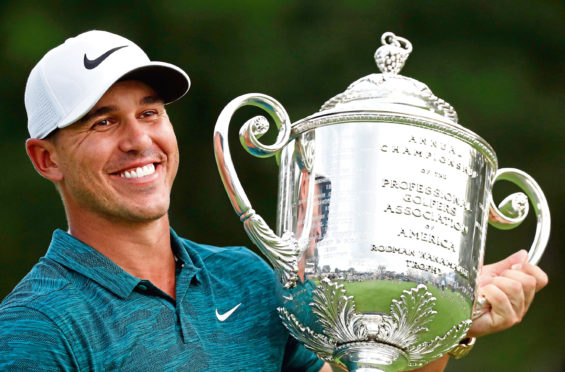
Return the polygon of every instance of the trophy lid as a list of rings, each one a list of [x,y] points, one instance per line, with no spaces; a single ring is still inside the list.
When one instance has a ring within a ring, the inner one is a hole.
[[[319,111],[292,124],[292,138],[309,130],[328,125],[341,123],[365,121],[404,123],[428,128],[454,136],[470,144],[484,155],[496,169],[497,165],[496,155],[488,143],[479,136],[458,123],[458,117],[456,112],[450,104],[434,95],[427,85],[416,80],[398,74],[413,48],[409,41],[390,32],[385,32],[380,39],[383,45],[378,48],[375,54],[375,60],[381,72],[366,76],[352,83],[344,92],[337,95],[324,103]]]
[[[430,112],[434,120],[439,118],[435,115],[439,115],[453,124],[458,122],[457,114],[451,105],[434,95],[426,85],[416,80],[398,74],[402,68],[412,49],[412,45],[409,41],[390,32],[385,32],[380,39],[383,45],[378,48],[374,56],[381,73],[377,73],[366,76],[352,83],[345,92],[341,93],[327,101],[314,116],[349,111],[389,111],[410,114],[416,112],[427,117]]]

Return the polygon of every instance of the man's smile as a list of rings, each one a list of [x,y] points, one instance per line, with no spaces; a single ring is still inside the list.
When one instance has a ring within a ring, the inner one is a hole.
[[[140,167],[133,168],[119,173],[120,177],[127,178],[139,178],[147,176],[152,174],[155,173],[155,164],[151,163],[150,164]]]
[[[157,160],[146,160],[142,162],[131,163],[122,167],[118,170],[110,173],[110,177],[117,181],[122,181],[118,183],[145,185],[152,184],[164,175],[162,173],[165,169],[165,163]]]
[[[112,177],[118,177],[122,180],[133,181],[151,181],[157,178],[160,173],[160,169],[164,167],[167,162],[167,156],[159,150],[147,150],[140,156],[133,158],[131,156],[127,156],[111,163],[112,164],[105,167],[105,171]]]

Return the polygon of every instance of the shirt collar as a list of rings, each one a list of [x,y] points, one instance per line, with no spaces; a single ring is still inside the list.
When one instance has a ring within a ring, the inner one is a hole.
[[[72,270],[96,282],[108,290],[122,298],[128,297],[141,280],[128,273],[95,249],[62,230],[58,229],[53,232],[52,240],[45,258],[51,259]],[[192,271],[196,273],[201,270],[193,264],[193,262],[181,240],[171,228],[171,244],[175,255],[184,265],[183,269]]]
[[[202,282],[198,277],[199,272],[202,270],[203,264],[197,252],[191,250],[189,246],[182,241],[184,240],[180,238],[172,228],[170,228],[171,239],[171,243],[172,249],[174,254],[183,266],[183,270],[189,270],[190,274],[188,274],[193,276],[193,280],[197,282]]]

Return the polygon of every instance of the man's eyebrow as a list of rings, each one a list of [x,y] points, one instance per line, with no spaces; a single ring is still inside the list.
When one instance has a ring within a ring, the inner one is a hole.
[[[164,103],[164,100],[158,96],[154,95],[156,96],[147,96],[143,98],[140,100],[140,104],[147,104],[160,103]]]
[[[79,121],[84,123],[89,121],[95,117],[104,115],[118,110],[118,107],[110,105],[111,106],[105,106],[93,109],[80,119]],[[147,96],[141,99],[139,103],[143,105],[157,103],[164,103],[164,100],[158,96]]]
[[[117,110],[119,109],[115,106],[102,106],[104,107],[95,108],[90,111],[84,116],[79,120],[79,121],[84,123],[89,121],[93,118],[95,117],[104,115]]]

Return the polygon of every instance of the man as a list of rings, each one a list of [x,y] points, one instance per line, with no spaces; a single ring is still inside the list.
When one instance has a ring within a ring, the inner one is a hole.
[[[30,136],[25,148],[38,173],[53,182],[61,196],[68,221],[68,231],[56,230],[47,254],[0,304],[0,370],[183,370],[316,371],[330,368],[290,338],[278,319],[273,272],[259,257],[242,247],[220,248],[198,244],[181,238],[170,228],[168,216],[169,197],[179,160],[176,138],[164,105],[184,96],[190,85],[189,77],[178,67],[163,62],[151,62],[137,45],[117,35],[100,31],[90,31],[69,40],[46,54],[31,72],[26,88],[25,99]],[[483,287],[494,308],[476,335],[506,328],[510,324],[495,321],[495,309],[506,299],[520,320],[532,300],[535,288],[545,285],[542,274],[525,264],[521,268],[497,272],[492,287],[505,287],[496,281],[512,274],[513,287],[491,298]]]
[[[101,31],[91,31],[73,38],[46,54],[30,74],[26,90],[26,104],[30,137],[25,146],[37,172],[54,183],[62,198],[68,222],[68,232],[57,230],[46,255],[3,302],[1,309],[0,370],[36,369],[47,370],[264,370],[290,369],[319,370],[323,363],[289,338],[278,318],[273,273],[260,258],[242,248],[223,249],[199,245],[180,238],[170,229],[168,220],[169,196],[179,161],[177,142],[164,105],[181,97],[189,88],[189,77],[178,67],[159,62],[151,62],[139,47],[122,37]]]

